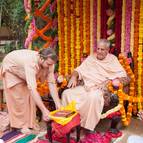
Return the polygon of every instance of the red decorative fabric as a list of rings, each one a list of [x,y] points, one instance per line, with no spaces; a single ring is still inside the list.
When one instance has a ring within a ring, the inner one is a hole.
[[[89,134],[84,137],[80,142],[81,143],[110,143],[111,141],[111,136],[102,135],[101,133],[96,133],[92,134]]]
[[[107,116],[108,119],[111,119],[116,116],[121,116],[121,114],[118,110],[117,112],[112,113]]]
[[[51,143],[49,141],[45,140],[39,140],[35,143]]]
[[[80,124],[80,116],[78,113],[68,124],[64,125],[64,126],[59,124],[55,122],[52,122],[52,128],[55,133],[58,137],[62,137],[68,133],[70,132],[70,130]]]
[[[59,137],[53,133],[52,137],[53,141],[54,141],[61,143],[67,143],[67,141],[66,137]],[[70,139],[70,143],[76,143],[75,139],[71,138]],[[48,135],[46,133],[46,137],[48,140]],[[46,142],[42,141],[44,142],[37,142],[40,143],[46,143]],[[47,143],[50,143],[48,141]]]

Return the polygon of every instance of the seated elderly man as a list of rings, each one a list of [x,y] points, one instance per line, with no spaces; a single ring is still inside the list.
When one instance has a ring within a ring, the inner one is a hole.
[[[102,111],[103,111],[104,104],[104,100],[103,95],[107,90],[107,85],[110,80],[116,79],[116,84],[120,82],[128,82],[127,74],[126,73],[122,66],[119,62],[116,56],[113,55],[109,53],[110,44],[106,39],[102,39],[98,42],[96,51],[91,55],[86,58],[79,67],[76,68],[72,74],[71,78],[68,84],[68,89],[64,91],[62,97],[62,101],[63,105],[67,105],[69,103],[73,100],[75,100],[77,104],[76,107],[80,114],[81,118],[81,126],[86,129],[89,130],[93,131],[95,128],[100,119]],[[81,79],[83,80],[84,84],[82,85],[78,85],[78,80],[82,80]]]

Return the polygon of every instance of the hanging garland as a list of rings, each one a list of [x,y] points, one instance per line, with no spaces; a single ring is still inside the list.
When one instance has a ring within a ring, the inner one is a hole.
[[[131,16],[132,14],[131,21],[131,33],[130,37],[131,35],[130,40],[130,50],[133,56],[134,46],[134,33],[133,35],[134,31],[135,17],[135,0],[132,0],[132,12]]]
[[[89,13],[90,7],[90,0],[86,0],[86,54],[89,55],[90,53],[90,11]]]
[[[142,35],[143,29],[143,20],[142,22],[143,16],[143,12],[142,14],[143,8],[143,0],[140,0],[140,9],[139,18],[140,16],[139,23],[139,40],[138,55],[138,59],[137,57],[138,65],[138,82],[137,80],[138,84],[138,97],[142,97],[142,78],[143,74],[142,76],[143,70],[142,71],[143,65],[143,33]],[[142,109],[142,104],[140,101],[138,104],[139,111],[143,110]]]
[[[93,33],[92,31],[93,37],[93,49],[95,50],[97,46],[97,1],[94,1],[93,4],[93,29],[92,27]]]
[[[57,9],[58,15],[60,15],[58,18],[58,26],[60,27],[58,30],[59,38],[59,74],[67,75],[72,73],[74,69],[74,68],[78,66],[81,62],[81,60],[84,54],[89,54],[90,50],[90,12],[88,15],[88,12],[90,8],[90,0],[86,1],[87,0],[76,0],[78,1],[71,0],[65,1],[67,0],[64,0],[57,3],[58,4]],[[67,9],[70,8],[70,10]]]
[[[125,44],[124,51],[126,54],[130,52],[130,41],[131,27],[131,20],[132,14],[131,16],[132,12],[132,0],[126,0],[126,5],[125,20]]]
[[[68,24],[68,17],[67,13],[68,11],[67,2],[68,4],[67,0],[64,0],[64,33],[65,31],[64,36],[64,46],[65,44],[64,49],[64,55],[65,69],[65,75],[68,75],[68,65],[69,60],[68,57],[69,59],[68,55],[68,51],[69,53],[68,48],[68,26],[67,28]]]
[[[93,11],[94,13],[93,9],[94,3],[93,5],[93,0],[91,0],[90,3],[90,52],[93,53],[94,42],[93,35]]]
[[[107,40],[109,40],[111,44],[111,48],[110,52],[115,54],[116,55],[117,55],[116,51],[117,51],[115,48],[115,11],[114,6],[115,8],[114,4],[114,0],[110,0],[112,1],[108,1],[108,6],[110,7],[106,10],[106,14],[108,17],[106,25],[107,23]]]
[[[124,0],[122,4],[122,24],[121,31],[122,29],[121,34],[121,53],[124,53],[125,42],[124,38],[125,40],[125,19],[126,5],[126,0]]]
[[[76,56],[77,66],[79,66],[81,60],[80,55],[80,50],[81,52],[80,47],[81,47],[80,44],[80,21],[79,12],[80,14],[79,7],[80,7],[79,3],[80,5],[79,0],[76,0],[76,9],[75,7],[76,11],[76,46],[75,44],[76,50],[76,54],[75,52]]]
[[[83,0],[83,53],[87,53],[86,48],[87,44],[86,41],[87,43],[86,39],[87,41],[86,35],[86,31],[87,33],[86,28],[86,0]]]
[[[74,49],[74,29],[75,31],[74,26],[74,12],[73,14],[74,9],[73,0],[71,3],[70,9],[71,7],[71,12],[70,19],[71,23],[70,21],[71,26],[70,24],[71,30],[70,28],[71,31],[70,32],[71,36],[70,34],[71,40],[70,45],[71,49],[70,50],[71,56],[71,60],[70,64],[71,64],[70,72],[72,73],[75,67],[75,62]]]
[[[111,91],[113,93],[118,95],[119,99],[119,104],[121,108],[120,109],[122,120],[124,126],[128,126],[130,122],[131,116],[132,116],[133,104],[131,103],[136,102],[137,102],[141,99],[143,102],[143,99],[134,97],[135,94],[134,89],[135,89],[134,84],[135,78],[133,73],[129,65],[128,60],[127,58],[121,55],[119,55],[119,62],[122,64],[131,80],[130,83],[130,88],[129,88],[130,90],[129,95],[125,93],[124,93],[123,89],[123,85],[121,84],[119,85],[119,89],[117,90],[114,89],[112,85],[112,82],[109,82],[108,88],[110,92]],[[124,101],[127,100],[128,100],[129,104],[128,103],[127,113],[127,115],[124,107]]]
[[[98,42],[101,36],[101,0],[97,0],[97,40]]]
[[[135,21],[134,28],[134,35],[133,33],[134,37],[134,48],[133,55],[133,59],[137,59],[138,57],[138,50],[139,36],[139,18],[140,8],[139,10],[140,4],[140,0],[136,0],[135,3],[135,12],[134,16],[135,14],[134,21]],[[138,61],[136,60],[134,60],[134,69],[135,79],[139,79],[138,78],[138,73],[137,75],[138,71]],[[137,104],[135,103],[133,107],[135,109],[133,111],[135,115],[137,112]],[[138,85],[137,80],[135,82],[136,86],[135,91],[136,95],[138,95],[137,91],[139,91],[137,89]]]
[[[31,48],[32,44],[32,39],[35,33],[35,20],[33,16],[32,9],[32,4],[31,0],[24,0],[24,7],[27,15],[25,19],[26,20],[27,20],[25,28],[25,32],[26,30],[28,34],[27,33],[27,37],[25,41],[24,47],[27,48]],[[28,29],[29,30],[26,29],[27,27]]]

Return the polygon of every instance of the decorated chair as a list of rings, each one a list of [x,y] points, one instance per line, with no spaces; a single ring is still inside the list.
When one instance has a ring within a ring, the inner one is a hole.
[[[126,71],[130,79],[130,83],[127,85],[120,85],[120,87],[114,87],[113,88],[112,83],[109,83],[108,87],[110,94],[110,102],[109,106],[104,106],[104,109],[102,114],[101,119],[107,118],[111,120],[111,125],[109,128],[109,133],[110,131],[113,137],[117,137],[121,136],[120,132],[118,132],[117,126],[118,124],[121,120],[122,118],[123,125],[127,126],[128,124],[129,126],[131,116],[132,114],[132,108],[133,106],[131,102],[124,102],[123,98],[122,100],[121,98],[121,94],[133,97],[134,95],[134,82],[135,80],[134,75],[126,57],[119,55],[119,61]],[[57,85],[59,89],[59,94],[61,98],[62,92],[67,88],[66,86],[69,78],[61,77],[60,76],[57,80]],[[51,97],[49,95],[47,99],[43,96],[42,98],[44,103],[46,104],[49,109],[50,110],[54,110],[54,103]],[[40,87],[39,86],[41,84],[38,84],[38,88],[39,92],[41,92],[41,95],[44,94]],[[43,87],[47,84],[45,82],[41,87],[46,89],[46,87]],[[83,82],[79,80],[79,84],[83,84]],[[126,113],[127,110],[127,115]],[[121,91],[122,89],[122,93]]]
[[[114,87],[113,88],[112,83],[109,83],[108,87],[110,95],[104,95],[104,97],[109,96],[110,99],[109,100],[110,102],[108,106],[105,105],[103,111],[101,118],[102,119],[107,118],[111,120],[111,125],[109,129],[110,130],[116,133],[117,131],[118,133],[117,126],[118,124],[121,120],[121,116],[122,118],[123,125],[127,125],[126,126],[130,123],[130,120],[132,112],[132,104],[130,102],[126,102],[122,101],[122,104],[118,95],[120,90],[119,87]],[[120,54],[118,58],[119,58],[119,61],[126,71],[128,76],[130,80],[130,83],[128,84],[123,86],[123,93],[125,94],[133,97],[134,95],[134,82],[135,80],[134,75],[131,68],[127,58],[124,56]],[[60,97],[62,93],[66,88],[66,84],[63,85],[65,86],[61,86],[61,88],[59,89]],[[123,118],[126,114],[126,109],[127,111],[127,115],[126,119],[124,118]],[[79,81],[79,84],[83,84],[83,82],[81,81]],[[62,82],[61,83],[62,85]]]
[[[127,96],[127,98],[131,97],[132,99],[135,94],[134,89],[135,89],[134,85],[135,81],[135,78],[131,68],[128,61],[128,58],[120,54],[119,57],[119,61],[126,71],[128,76],[130,80],[129,84],[125,85],[120,84],[119,87],[113,87],[111,81],[108,85],[108,88],[110,92],[111,96],[110,97],[110,106],[106,107],[105,105],[103,113],[101,119],[107,118],[111,119],[111,125],[109,131],[114,132],[118,132],[117,127],[117,126],[121,119],[124,126],[128,126],[129,125],[132,114],[133,105],[131,101],[127,99],[125,99],[129,101],[125,101],[123,96]],[[120,136],[118,133],[117,136],[119,135]]]

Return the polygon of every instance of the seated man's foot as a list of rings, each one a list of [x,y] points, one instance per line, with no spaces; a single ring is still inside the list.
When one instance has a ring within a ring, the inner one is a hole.
[[[31,132],[32,131],[28,128],[25,127],[20,130],[22,132],[20,133],[26,134],[30,134]]]
[[[117,129],[110,128],[105,134],[111,136],[113,138],[117,138],[122,136],[122,132]]]
[[[88,129],[82,128],[81,129],[84,135],[92,133],[94,133],[96,132]]]

